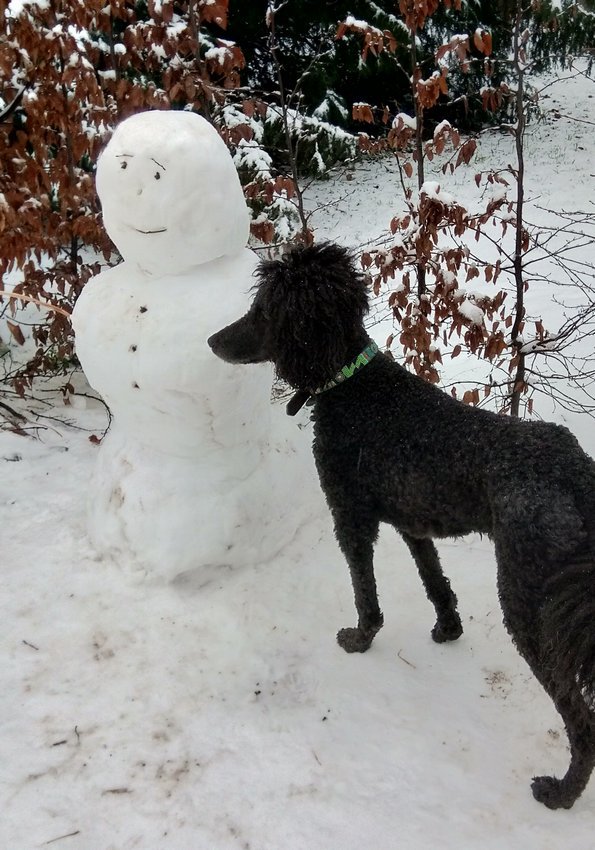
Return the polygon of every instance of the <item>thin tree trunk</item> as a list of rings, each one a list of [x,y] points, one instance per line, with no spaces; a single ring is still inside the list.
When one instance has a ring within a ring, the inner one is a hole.
[[[114,19],[110,7],[109,16],[110,23],[109,32],[109,50],[112,69],[115,75],[116,87],[121,78],[121,72],[120,74],[119,64],[115,49],[114,34]],[[119,109],[119,104],[117,104],[117,105]]]
[[[61,85],[61,90],[64,102],[64,137],[67,154],[67,164],[69,184],[69,188],[72,193],[75,190],[77,181],[75,168],[75,164],[68,109],[69,111],[69,98],[66,85],[62,82]],[[77,236],[71,231],[70,244],[70,256],[71,270],[72,274],[78,277],[78,259],[79,241]],[[65,68],[64,56],[60,54],[61,75],[63,76]]]
[[[524,100],[524,73],[520,56],[520,36],[522,16],[522,0],[517,0],[515,26],[513,35],[514,65],[517,78],[515,143],[517,160],[516,234],[515,239],[514,270],[516,293],[515,316],[511,331],[511,341],[518,358],[510,393],[510,414],[518,418],[520,409],[520,400],[525,384],[526,355],[522,351],[522,342],[520,332],[525,312],[524,302],[525,288],[522,253],[523,245],[524,164],[524,135],[525,125]]]
[[[411,73],[414,110],[416,125],[415,147],[416,151],[418,186],[419,191],[425,182],[423,142],[423,109],[419,102],[417,91],[418,70],[416,40],[416,33],[412,28],[410,42]],[[426,270],[424,264],[416,263],[417,293],[420,299],[426,292]]]
[[[200,10],[198,6],[197,0],[190,0],[188,11],[188,23],[191,35],[196,45],[195,59],[197,64],[202,85],[201,111],[204,117],[211,123],[213,122],[208,84],[209,79],[205,63],[200,55]]]
[[[303,201],[303,196],[299,184],[299,175],[297,163],[297,147],[293,143],[289,121],[287,98],[283,80],[282,68],[277,52],[275,21],[276,9],[271,1],[268,8],[268,17],[270,30],[269,41],[269,48],[276,70],[282,114],[282,118],[290,167],[296,195],[298,213],[302,227],[302,234],[307,243],[309,236],[308,224]]]
[[[29,84],[28,83],[21,86],[20,89],[11,102],[4,107],[0,112],[0,122],[6,121],[18,107]]]

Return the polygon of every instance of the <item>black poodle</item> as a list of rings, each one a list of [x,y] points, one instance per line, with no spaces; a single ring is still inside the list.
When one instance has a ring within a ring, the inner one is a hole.
[[[337,640],[347,652],[367,651],[383,622],[373,570],[373,549],[381,521],[395,526],[409,547],[438,618],[431,635],[438,642],[457,639],[462,632],[456,598],[442,570],[432,538],[479,532],[489,535],[495,543],[499,594],[505,623],[518,649],[555,704],[566,726],[572,758],[565,777],[540,776],[533,779],[533,796],[550,808],[570,808],[587,785],[595,760],[595,465],[568,430],[549,423],[520,421],[463,405],[398,365],[372,343],[362,323],[369,307],[365,281],[347,251],[333,244],[291,250],[282,260],[261,263],[253,305],[245,316],[208,339],[214,354],[231,363],[273,362],[280,377],[297,390],[287,410],[292,413],[306,400],[313,405],[314,453],[321,484],[333,516],[336,536],[350,568],[359,625],[339,631]]]

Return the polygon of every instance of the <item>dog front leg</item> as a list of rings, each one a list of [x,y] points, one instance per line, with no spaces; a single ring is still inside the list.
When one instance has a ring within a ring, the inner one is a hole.
[[[457,609],[457,598],[451,588],[448,578],[444,575],[436,548],[432,540],[412,537],[408,534],[401,532],[401,536],[408,547],[414,559],[428,598],[434,607],[437,616],[437,620],[431,632],[432,639],[438,643],[455,640],[463,633],[462,625]]]
[[[369,648],[376,634],[383,625],[383,616],[379,607],[373,564],[373,550],[378,531],[378,522],[365,520],[361,517],[339,515],[335,514],[335,533],[340,547],[347,560],[351,576],[356,608],[358,615],[358,626],[354,628],[345,628],[340,630],[337,635],[338,644],[347,652],[364,652]]]

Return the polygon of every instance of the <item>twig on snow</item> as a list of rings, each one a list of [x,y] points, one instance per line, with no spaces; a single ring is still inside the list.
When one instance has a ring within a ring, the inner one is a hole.
[[[45,842],[44,846],[51,844],[69,837],[72,837],[80,834],[80,829],[72,832],[52,839]]]
[[[402,650],[399,650],[397,654],[398,658],[408,665],[414,669],[417,669],[415,665],[402,656],[402,653],[401,655]]]

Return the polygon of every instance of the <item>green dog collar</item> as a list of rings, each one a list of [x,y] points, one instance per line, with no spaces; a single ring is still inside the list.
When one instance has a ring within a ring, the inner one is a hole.
[[[369,345],[364,349],[352,363],[344,366],[333,378],[328,381],[321,387],[314,390],[298,390],[290,400],[286,407],[287,414],[293,416],[302,408],[304,404],[311,405],[314,401],[314,397],[339,385],[354,375],[360,369],[369,363],[379,351],[379,347],[375,342],[371,341]]]
[[[312,391],[312,395],[317,395],[327,391],[337,386],[353,376],[357,371],[369,363],[379,351],[378,345],[372,340],[369,345],[365,348],[351,364],[343,366],[341,370],[330,380],[321,387]]]

